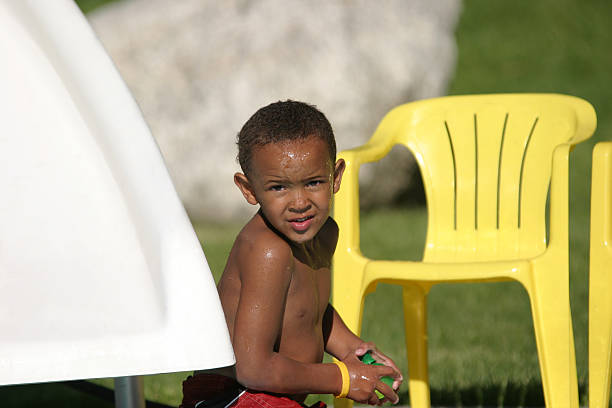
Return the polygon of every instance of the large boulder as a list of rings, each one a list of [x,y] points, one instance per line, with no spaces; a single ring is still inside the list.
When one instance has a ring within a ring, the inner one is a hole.
[[[254,211],[244,200],[231,179],[237,170],[235,137],[244,122],[260,107],[279,100],[294,99],[314,104],[325,113],[335,129],[339,150],[360,145],[368,139],[385,112],[401,103],[444,94],[454,69],[456,53],[454,33],[460,10],[460,0],[313,1],[247,0],[124,0],[103,7],[89,14],[89,20],[134,95],[158,143],[180,196],[192,219],[226,220],[246,217]],[[410,184],[415,163],[399,149],[378,165],[363,166],[362,201],[367,204],[390,201]]]

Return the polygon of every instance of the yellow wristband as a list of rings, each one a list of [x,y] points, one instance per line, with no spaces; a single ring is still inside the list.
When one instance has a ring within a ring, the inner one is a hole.
[[[345,398],[348,394],[350,387],[350,379],[348,370],[345,363],[344,363],[340,361],[334,361],[334,362],[338,367],[340,369],[342,380],[342,388],[340,394],[336,395],[336,398]]]

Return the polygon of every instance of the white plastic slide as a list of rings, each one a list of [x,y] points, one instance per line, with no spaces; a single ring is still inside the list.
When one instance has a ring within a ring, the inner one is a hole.
[[[201,248],[173,186],[158,149],[130,93],[77,6],[70,0],[0,0],[0,385],[108,377],[121,377],[231,366],[235,361],[214,281]]]

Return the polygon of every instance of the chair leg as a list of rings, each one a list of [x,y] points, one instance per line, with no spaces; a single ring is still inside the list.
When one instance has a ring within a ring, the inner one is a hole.
[[[579,408],[579,399],[580,397],[578,387],[578,376],[576,363],[575,352],[575,344],[572,325],[571,316],[571,308],[569,312],[570,320],[570,350],[571,354],[570,367],[570,381],[573,379],[570,390],[570,401],[575,404],[575,408]]]
[[[333,404],[334,408],[352,408],[353,406],[353,401],[347,398],[335,398]]]
[[[542,380],[546,405],[549,408],[578,408],[578,392],[575,355],[569,297],[569,281],[560,278],[552,279],[548,275],[533,273],[534,284],[529,292]]]
[[[427,292],[425,288],[417,285],[405,285],[403,289],[403,296],[406,344],[409,372],[409,387],[411,407],[416,408],[430,408],[430,391],[428,373],[427,328]]]
[[[591,268],[591,284],[589,290],[589,408],[607,408],[609,404],[612,364],[612,301],[609,294],[612,289],[612,281],[603,276],[599,280],[595,274],[595,270]],[[604,268],[600,268],[604,271],[609,272]]]
[[[359,286],[344,284],[340,290],[340,286],[333,285],[332,304],[348,328],[357,335],[360,335],[363,304],[363,297],[359,291]],[[353,408],[353,401],[346,398],[334,399],[334,408]],[[362,299],[356,302],[355,299]]]

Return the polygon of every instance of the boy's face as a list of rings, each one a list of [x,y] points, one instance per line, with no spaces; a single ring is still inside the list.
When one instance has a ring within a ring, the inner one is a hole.
[[[326,142],[320,138],[311,136],[304,140],[271,143],[255,149],[251,161],[251,169],[248,179],[243,173],[236,173],[234,180],[250,204],[260,204],[262,212],[275,229],[294,242],[303,243],[312,240],[326,221],[330,213],[332,196],[339,190],[342,174],[344,170],[344,162],[341,158],[334,166],[331,162]]]

